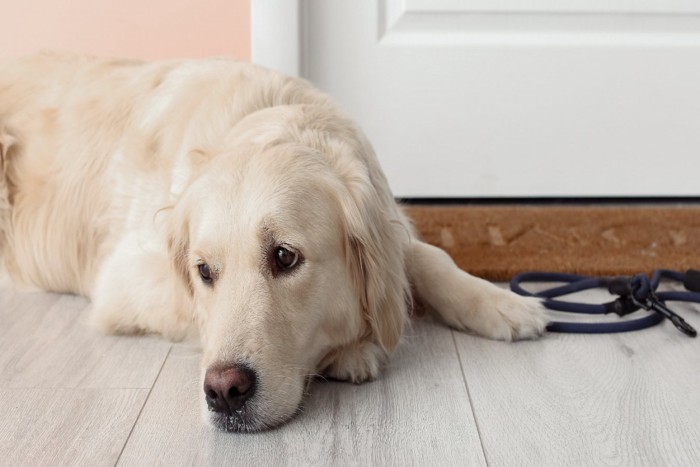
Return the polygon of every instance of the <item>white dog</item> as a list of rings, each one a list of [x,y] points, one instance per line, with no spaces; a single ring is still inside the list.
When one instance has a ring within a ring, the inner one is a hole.
[[[143,63],[58,54],[42,54],[0,64],[0,252],[4,268],[17,285],[86,295],[93,300],[92,319],[99,328],[110,333],[158,333],[172,340],[198,334],[203,351],[202,376],[209,421],[225,431],[255,431],[278,425],[295,414],[311,376],[319,373],[356,383],[377,377],[383,361],[397,347],[414,298],[450,326],[495,339],[529,338],[542,333],[546,320],[538,302],[515,295],[459,270],[445,252],[417,240],[410,223],[397,207],[371,146],[356,126],[325,96],[304,82],[244,63],[221,59]]]

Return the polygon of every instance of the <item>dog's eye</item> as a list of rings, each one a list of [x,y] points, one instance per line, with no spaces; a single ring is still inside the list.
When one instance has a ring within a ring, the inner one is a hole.
[[[279,270],[289,270],[293,268],[298,264],[299,260],[299,256],[296,252],[284,247],[279,246],[275,249],[274,253],[274,257],[276,265]]]
[[[205,263],[198,265],[198,267],[200,276],[203,282],[207,284],[212,284],[213,280],[210,267]]]

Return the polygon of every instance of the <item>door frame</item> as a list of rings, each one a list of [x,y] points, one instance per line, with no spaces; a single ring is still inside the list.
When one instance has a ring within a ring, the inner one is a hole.
[[[251,61],[256,64],[276,70],[292,76],[300,76],[302,59],[302,28],[303,10],[300,0],[251,0]]]

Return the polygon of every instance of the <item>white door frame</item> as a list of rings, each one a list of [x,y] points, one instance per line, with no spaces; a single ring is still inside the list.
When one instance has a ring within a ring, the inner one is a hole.
[[[302,9],[300,0],[251,0],[251,58],[253,63],[263,66],[294,76],[299,76],[301,71],[301,32],[300,22]]]

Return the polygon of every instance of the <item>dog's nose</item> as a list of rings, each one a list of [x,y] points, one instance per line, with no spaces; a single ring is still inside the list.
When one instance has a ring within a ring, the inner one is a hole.
[[[207,404],[210,410],[220,413],[224,413],[230,415],[235,411],[243,407],[248,399],[254,394],[257,377],[253,370],[243,365],[225,365],[221,366],[217,365],[209,368],[206,372],[204,380],[204,389]]]

